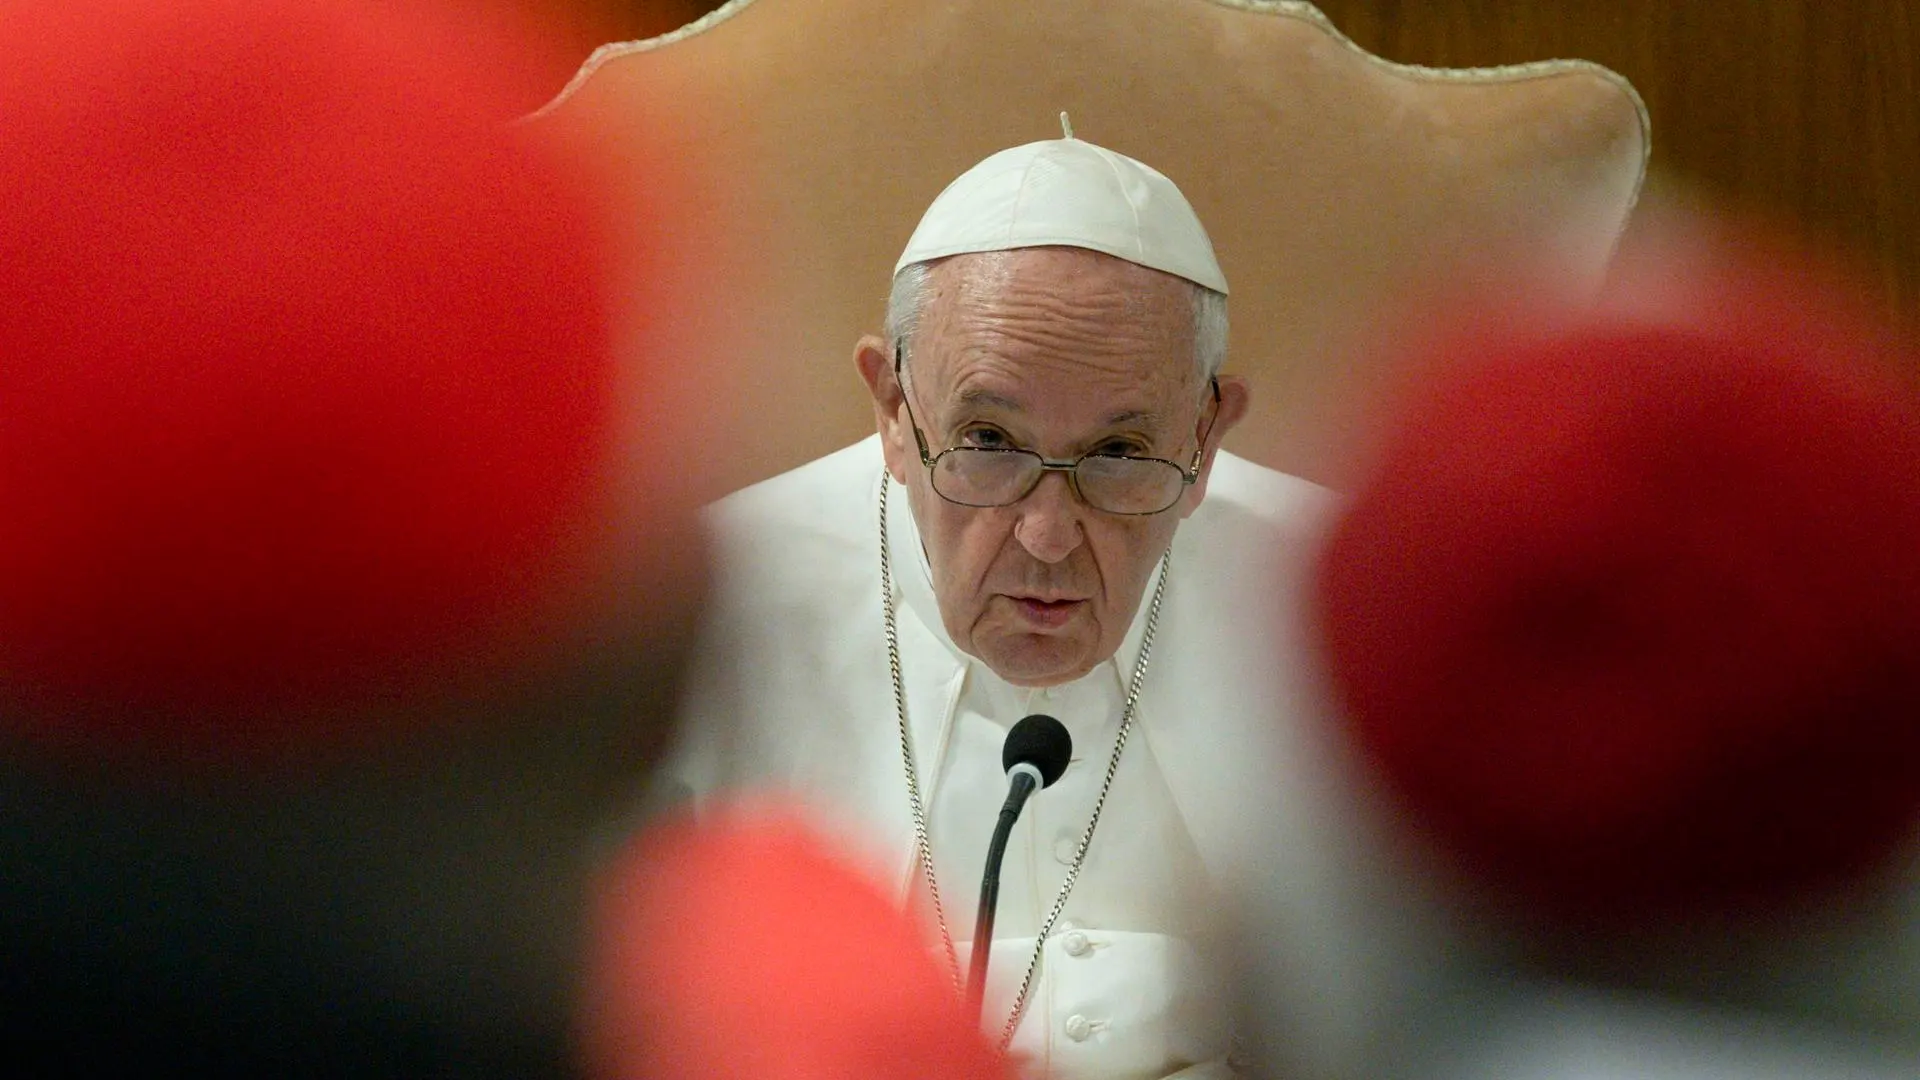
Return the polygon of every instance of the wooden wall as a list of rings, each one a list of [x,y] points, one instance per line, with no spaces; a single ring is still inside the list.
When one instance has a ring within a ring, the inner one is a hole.
[[[1630,78],[1646,100],[1652,120],[1653,165],[1648,194],[1707,198],[1768,216],[1812,238],[1836,243],[1864,265],[1890,314],[1920,329],[1920,73],[1920,0],[1320,0],[1319,7],[1356,43],[1391,60],[1435,66],[1475,66],[1568,56],[1597,61]]]

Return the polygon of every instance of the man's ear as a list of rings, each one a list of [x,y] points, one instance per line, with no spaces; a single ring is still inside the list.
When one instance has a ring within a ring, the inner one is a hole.
[[[1202,457],[1200,478],[1187,490],[1181,506],[1181,517],[1189,515],[1203,500],[1215,458],[1224,438],[1245,416],[1250,403],[1250,386],[1243,376],[1217,376],[1219,401],[1216,407],[1210,394],[1199,416],[1195,437],[1206,439]],[[1207,427],[1211,416],[1211,428]]]
[[[904,483],[908,475],[908,462],[917,457],[904,406],[904,392],[894,371],[894,353],[889,342],[879,336],[865,335],[856,345],[854,362],[873,399],[877,430],[881,439],[887,470],[897,480]]]

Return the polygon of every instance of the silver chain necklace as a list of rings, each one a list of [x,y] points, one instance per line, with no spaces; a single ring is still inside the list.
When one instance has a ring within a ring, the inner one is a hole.
[[[917,860],[921,865],[956,992],[965,994],[965,983],[943,909],[934,868],[924,804],[918,781],[907,710],[895,618],[889,550],[887,499],[890,478],[882,471],[879,507],[880,531],[880,566],[884,634],[896,707],[906,782],[915,833]],[[1024,1012],[1050,931],[1062,913],[1082,867],[1114,779],[1136,712],[1137,702],[1148,665],[1167,580],[1171,551],[1163,558],[1136,662],[1131,675],[1116,739],[1096,801],[1060,889],[1037,934],[1035,948],[999,1042],[1000,1051],[1006,1052]]]

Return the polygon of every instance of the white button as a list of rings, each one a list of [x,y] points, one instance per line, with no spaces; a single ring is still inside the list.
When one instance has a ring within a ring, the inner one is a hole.
[[[1090,949],[1090,942],[1085,934],[1075,931],[1065,935],[1062,942],[1062,948],[1070,957],[1079,957],[1085,955]]]
[[[1053,852],[1056,861],[1063,865],[1072,866],[1078,846],[1078,837],[1070,834],[1063,834],[1054,841]]]
[[[1067,1019],[1064,1026],[1065,1034],[1073,1041],[1083,1041],[1091,1034],[1092,1024],[1087,1018],[1076,1013]]]

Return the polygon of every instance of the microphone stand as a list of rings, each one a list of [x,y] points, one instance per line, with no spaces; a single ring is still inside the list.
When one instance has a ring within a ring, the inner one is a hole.
[[[1027,799],[1041,784],[1040,772],[1032,765],[1022,761],[1009,770],[1010,791],[1000,813],[989,845],[971,949],[967,993],[968,1008],[977,1016],[983,1012],[985,978],[993,934],[1002,863],[1011,831]]]

